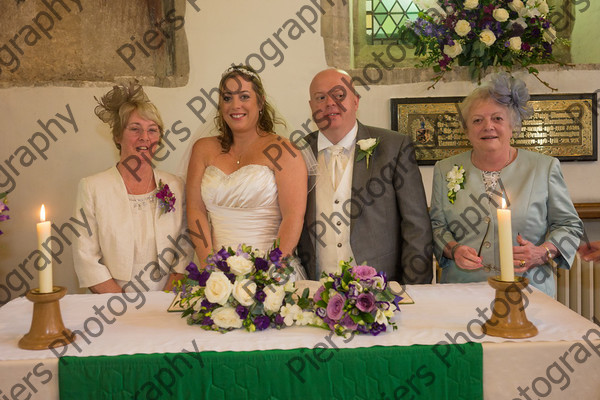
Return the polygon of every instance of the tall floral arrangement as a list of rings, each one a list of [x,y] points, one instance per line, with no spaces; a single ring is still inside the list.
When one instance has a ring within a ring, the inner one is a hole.
[[[5,191],[4,193],[0,193],[0,222],[3,221],[10,219],[9,215],[8,215],[4,212],[9,211],[9,209],[7,205],[7,194]],[[4,233],[0,229],[0,235]]]
[[[450,71],[453,65],[467,66],[472,80],[480,80],[486,69],[491,66],[500,66],[510,71],[515,67],[522,67],[551,89],[556,90],[538,77],[539,71],[532,65],[545,63],[558,62],[552,57],[553,43],[556,38],[556,31],[549,19],[550,8],[545,0],[414,0],[424,12],[420,12],[417,20],[402,28],[402,37],[415,46],[415,55],[425,57],[417,66],[424,67],[432,67],[437,74],[432,87],[441,79],[446,71]]]

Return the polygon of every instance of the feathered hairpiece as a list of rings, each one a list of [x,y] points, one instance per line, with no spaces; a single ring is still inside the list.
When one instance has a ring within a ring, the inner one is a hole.
[[[94,97],[98,103],[94,111],[98,118],[112,127],[118,118],[120,107],[126,103],[137,103],[148,102],[150,101],[139,82],[136,80],[127,85],[113,86],[113,89],[99,99]]]
[[[534,112],[533,108],[528,103],[530,97],[529,92],[525,84],[522,80],[513,77],[507,73],[503,72],[492,76],[490,84],[492,97],[499,103],[516,110],[518,115],[519,121],[514,121],[520,126],[522,121],[532,116]]]

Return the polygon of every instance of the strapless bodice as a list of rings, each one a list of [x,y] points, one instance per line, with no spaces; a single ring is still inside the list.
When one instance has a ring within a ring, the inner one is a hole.
[[[230,246],[237,247],[241,242],[263,250],[268,250],[276,239],[281,220],[281,215],[278,202],[278,193],[274,173],[269,167],[262,165],[247,165],[230,174],[225,173],[215,166],[208,166],[204,173],[201,186],[201,195],[209,216],[212,232],[213,246],[216,250],[222,246]]]

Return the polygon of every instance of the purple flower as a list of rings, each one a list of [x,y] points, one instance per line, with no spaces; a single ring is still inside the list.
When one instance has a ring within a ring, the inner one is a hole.
[[[213,308],[214,308],[215,304],[213,303],[212,303],[206,299],[203,299],[201,303],[201,307],[206,309],[209,310]]]
[[[328,317],[324,317],[323,320],[328,326],[329,326],[330,330],[335,330],[335,326],[336,322]]]
[[[321,294],[324,292],[325,288],[324,286],[321,286],[315,293],[313,297],[313,299],[316,303],[317,302],[322,300]]]
[[[264,330],[268,328],[270,324],[270,320],[269,316],[264,315],[260,315],[256,317],[255,316],[254,321],[253,321],[255,325],[257,330],[260,331]]]
[[[263,303],[266,298],[266,295],[264,291],[262,290],[257,290],[256,294],[255,295],[255,299],[262,303]]]
[[[337,291],[340,289],[341,285],[341,277],[337,276],[334,276],[333,279],[333,286],[332,284],[333,289]]]
[[[318,317],[322,318],[322,319],[326,317],[327,313],[326,309],[322,307],[317,307],[315,311],[315,313]]]
[[[364,312],[368,312],[372,311],[375,306],[375,298],[373,294],[371,293],[363,293],[358,296],[356,306],[359,310]]]
[[[188,273],[188,277],[193,280],[198,281],[199,281],[200,275],[201,274],[196,264],[192,262],[190,262],[186,268],[185,268]]]
[[[521,49],[524,51],[529,51],[531,50],[531,46],[528,43],[524,42],[523,42],[521,46]]]
[[[343,313],[343,308],[345,303],[345,299],[343,298],[341,294],[337,293],[337,294],[330,298],[327,307],[327,316],[331,319],[337,321],[342,317]]]
[[[282,255],[282,254],[281,250],[279,248],[275,248],[269,253],[269,257],[272,262],[276,264],[280,259]]]
[[[356,278],[362,280],[370,279],[371,278],[376,275],[377,271],[373,267],[365,265],[358,265],[352,268],[352,275]]]
[[[199,285],[202,286],[206,286],[206,283],[210,276],[210,272],[205,270],[206,271],[201,272],[197,280]]]
[[[274,322],[277,326],[282,326],[284,323],[284,317],[281,316],[281,314],[277,314],[275,317]]]
[[[347,295],[349,299],[357,299],[359,294],[357,286],[353,284],[349,284],[348,288],[348,292]]]
[[[371,326],[371,328],[370,332],[373,336],[377,336],[379,333],[387,331],[386,330],[386,325],[377,323],[378,322],[374,322]]]
[[[225,276],[229,279],[232,284],[235,283],[236,278],[235,274],[231,273],[225,273]]]
[[[211,326],[215,323],[214,322],[210,317],[206,316],[205,316],[201,322],[201,325],[206,326]]]
[[[358,324],[352,320],[352,318],[348,315],[347,315],[342,319],[341,324],[341,325],[347,328],[347,329],[354,330],[357,328]]]
[[[254,262],[257,272],[258,270],[263,271],[267,271],[268,269],[268,264],[267,260],[263,258],[257,257]]]
[[[238,305],[236,308],[236,311],[242,320],[246,318],[249,312],[249,309],[246,307],[242,305]]]
[[[230,268],[226,261],[224,260],[219,260],[221,261],[217,261],[216,264],[217,268],[223,272],[226,273],[230,272]]]
[[[362,333],[364,334],[369,332],[368,328],[364,325],[360,325],[360,323],[357,327],[358,332]]]
[[[167,213],[175,210],[174,206],[176,199],[174,195],[170,190],[168,184],[163,184],[162,180],[159,180],[158,189],[159,189],[155,196],[159,199],[159,205],[161,209],[164,213]]]
[[[217,255],[223,260],[225,260],[231,256],[228,251],[224,248],[222,248],[218,251]]]

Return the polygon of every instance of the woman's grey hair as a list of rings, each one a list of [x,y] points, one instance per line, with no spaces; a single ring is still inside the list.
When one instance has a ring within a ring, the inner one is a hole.
[[[482,86],[475,89],[471,94],[466,97],[460,105],[460,113],[459,115],[463,128],[466,129],[466,123],[472,111],[473,106],[482,101],[492,99],[500,105],[507,107],[509,114],[511,127],[513,131],[520,130],[523,121],[533,115],[533,109],[528,103],[530,97],[529,92],[525,84],[522,80],[515,78],[506,73],[494,74],[489,82]]]

